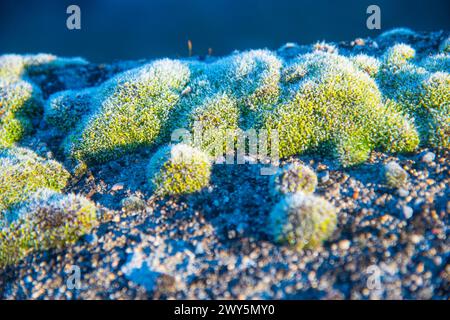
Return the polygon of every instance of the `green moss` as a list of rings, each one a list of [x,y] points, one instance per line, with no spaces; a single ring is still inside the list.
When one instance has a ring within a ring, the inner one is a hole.
[[[245,129],[252,127],[254,123],[258,121],[262,113],[266,110],[272,109],[279,99],[280,89],[279,80],[280,82],[282,62],[275,54],[267,50],[253,50],[241,53],[237,53],[222,59],[206,67],[205,73],[213,88],[218,92],[225,92],[236,99],[241,113],[241,127]]]
[[[44,120],[50,125],[57,128],[63,132],[67,133],[74,129],[85,115],[90,113],[92,107],[91,98],[94,90],[90,88],[77,91],[70,90],[58,92],[49,97],[44,106]]]
[[[322,50],[323,44],[317,44],[314,52],[286,61],[266,49],[236,53],[212,62],[160,60],[120,74],[95,88],[61,92],[51,96],[45,107],[45,120],[51,125],[68,134],[63,145],[67,155],[88,164],[108,161],[143,147],[160,145],[169,142],[171,134],[175,129],[185,128],[192,133],[199,128],[203,139],[191,144],[212,155],[217,155],[230,132],[235,135],[232,139],[236,142],[237,134],[247,129],[267,129],[269,135],[276,129],[279,139],[279,156],[286,157],[306,153],[318,153],[335,158],[345,167],[363,163],[374,149],[391,152],[410,152],[416,150],[418,143],[445,146],[447,126],[446,104],[448,100],[447,72],[436,73],[430,70],[443,70],[444,53],[415,64],[415,50],[408,45],[400,44],[388,49],[380,60],[363,54],[347,58],[337,54],[335,50]]]
[[[378,73],[380,68],[381,62],[377,59],[373,57],[364,54],[360,54],[349,58],[350,59],[358,69],[365,72],[371,76],[371,77],[375,77]]]
[[[9,208],[13,205],[25,199],[31,193],[40,188],[47,188],[58,191],[64,188],[69,178],[69,174],[58,162],[50,160],[46,160],[38,156],[31,151],[26,149],[14,147],[10,149],[0,149],[0,212]]]
[[[189,79],[189,68],[181,62],[166,59],[154,62],[150,64],[118,75],[95,90],[93,96],[93,114],[83,120],[80,126],[66,141],[66,149],[67,153],[79,160],[89,162],[103,162],[135,150],[140,147],[153,145],[158,139],[168,119],[170,110],[179,102],[181,92],[185,87]]]
[[[42,106],[40,90],[29,82],[21,80],[17,80],[10,78],[0,78],[0,146],[10,146],[21,139],[25,135],[33,131],[33,127],[30,120],[40,114]]]
[[[315,173],[312,169],[307,166],[300,164],[291,164],[284,168],[280,168],[276,174],[271,177],[270,189],[273,195],[284,195],[292,193],[301,192],[308,194],[314,193],[317,185],[317,177]]]
[[[436,72],[440,71],[450,73],[450,53],[439,53],[441,54],[431,55],[433,56],[428,56],[422,60],[421,65],[422,66],[427,70],[431,72]]]
[[[383,171],[384,180],[386,184],[387,185],[392,188],[401,188],[405,186],[407,184],[408,180],[408,173],[397,163],[392,161],[385,165]]]
[[[211,169],[211,163],[207,154],[197,149],[184,144],[164,146],[153,155],[149,163],[147,171],[147,175],[154,193],[161,196],[168,195],[193,193],[200,190],[209,184]]]
[[[388,49],[384,57],[384,63],[391,67],[396,68],[402,67],[415,57],[416,52],[411,46],[404,44],[398,44]]]
[[[73,65],[84,65],[88,62],[81,58],[62,58],[54,55],[41,53],[42,54],[30,54],[24,55],[10,54],[0,55],[0,77],[4,77],[18,79],[30,74],[45,73],[50,70],[56,68],[61,68]]]
[[[416,65],[410,62],[409,59],[394,59],[395,63],[389,57],[398,47],[405,48],[405,45],[399,45],[389,49],[377,78],[382,90],[386,97],[396,102],[400,109],[410,117],[414,122],[415,127],[419,130],[420,144],[424,146],[443,147],[448,147],[448,139],[445,133],[448,132],[448,106],[450,103],[450,77],[448,72],[433,72],[436,70],[446,69],[442,64],[439,68],[440,62],[434,57],[426,58],[424,62],[420,65]],[[406,51],[410,52],[413,49],[403,49],[399,51]],[[397,60],[401,60],[400,64]]]
[[[398,112],[386,107],[382,100],[382,96],[374,80],[367,74],[357,69],[349,59],[333,54],[319,52],[302,56],[289,67],[293,70],[301,70],[304,75],[297,82],[291,83],[286,95],[287,102],[279,105],[272,113],[267,115],[263,128],[270,130],[278,130],[280,155],[285,157],[302,153],[316,151],[333,156],[339,160],[344,167],[360,163],[367,159],[369,152],[375,148],[394,149],[389,142],[415,135],[415,127],[409,123],[407,118],[401,118]],[[410,141],[405,145],[412,146],[404,150],[398,146],[395,151],[409,151],[414,148],[414,141]],[[394,122],[392,118],[402,119]]]
[[[445,39],[444,39],[441,44],[440,49],[442,52],[446,53],[450,53],[450,37],[449,37]]]
[[[337,211],[335,207],[325,200],[319,197],[312,195],[306,195],[302,193],[289,194],[285,197],[274,207],[269,216],[268,229],[274,240],[279,243],[283,244],[287,244],[298,250],[304,249],[312,249],[321,245],[323,241],[329,238],[335,229],[337,220],[336,213]]]
[[[17,204],[10,210],[6,212],[4,225],[0,232],[0,265],[8,265],[16,262],[25,257],[27,253],[36,250],[46,250],[52,248],[60,248],[77,241],[79,237],[89,232],[93,226],[95,226],[97,221],[96,208],[92,202],[85,198],[72,194],[64,195],[48,189],[40,189],[23,201]]]

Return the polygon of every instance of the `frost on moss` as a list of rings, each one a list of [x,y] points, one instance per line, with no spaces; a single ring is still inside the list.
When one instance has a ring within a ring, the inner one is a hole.
[[[336,214],[337,210],[334,206],[322,198],[312,195],[306,195],[302,193],[290,194],[283,198],[272,210],[269,217],[268,230],[276,242],[283,244],[287,244],[298,250],[305,248],[310,249],[320,246],[322,242],[331,236],[336,227],[337,218]]]
[[[12,78],[0,77],[0,146],[10,146],[21,139],[25,135],[33,131],[33,127],[31,121],[32,118],[40,113],[42,108],[41,93],[39,89],[28,81],[18,80]]]
[[[364,54],[360,54],[349,58],[354,64],[357,68],[365,72],[371,76],[371,77],[375,77],[378,73],[380,66],[380,61],[376,58]]]
[[[191,144],[212,155],[216,154],[218,143],[231,132],[241,132],[248,129],[267,129],[269,137],[274,129],[278,131],[280,156],[285,157],[310,152],[317,152],[336,158],[344,166],[356,165],[366,160],[372,150],[377,149],[390,152],[412,152],[420,142],[444,145],[447,126],[446,104],[448,91],[445,70],[440,74],[430,70],[441,70],[440,58],[430,56],[416,65],[414,48],[404,44],[398,44],[388,50],[381,60],[363,54],[350,57],[318,50],[284,61],[274,53],[267,50],[256,50],[233,54],[211,62],[160,60],[120,74],[97,87],[75,91],[65,91],[52,95],[45,106],[45,118],[48,123],[68,134],[63,145],[67,155],[90,164],[108,161],[143,147],[160,145],[169,142],[173,130],[184,128],[192,132],[200,128],[203,141]]]
[[[25,199],[31,193],[40,188],[48,188],[54,190],[59,191],[65,187],[69,178],[69,174],[58,162],[51,160],[46,160],[38,156],[31,151],[23,148],[14,147],[10,149],[0,149],[0,212]]]
[[[449,37],[445,39],[444,39],[441,44],[440,47],[440,51],[447,53],[450,53],[450,37]]]
[[[72,194],[66,195],[47,189],[40,189],[38,190],[6,212],[3,224],[3,228],[0,231],[0,265],[6,265],[14,263],[18,261],[25,256],[28,252],[36,250],[44,250],[52,248],[60,248],[76,241],[83,235],[89,232],[92,227],[96,225],[97,219],[96,208],[94,204],[86,198]]]
[[[413,56],[411,53],[415,50],[405,45],[396,45],[388,50],[385,57],[377,79],[386,97],[396,102],[403,112],[409,115],[419,132],[420,138],[420,143],[425,146],[442,147],[449,147],[448,133],[449,129],[449,121],[448,106],[450,103],[450,76],[448,72],[436,71],[443,69],[436,65],[435,57],[428,57],[421,65],[412,63]],[[391,57],[398,57],[394,59]]]
[[[211,163],[207,154],[197,149],[185,144],[178,144],[176,145],[171,145],[160,148],[151,158],[147,169],[147,176],[154,192],[158,195],[164,196],[165,195],[184,194],[196,192],[207,186],[209,183],[211,172]]]
[[[338,159],[343,166],[348,166],[360,163],[367,159],[370,151],[378,147],[395,152],[412,151],[416,146],[414,141],[400,145],[394,146],[390,145],[390,141],[401,141],[415,135],[415,129],[407,119],[391,108],[387,108],[383,102],[381,94],[374,80],[367,74],[357,69],[349,59],[338,55],[319,52],[299,57],[290,68],[294,73],[297,68],[305,75],[290,83],[290,87],[286,90],[287,102],[280,104],[272,113],[267,116],[263,127],[272,130],[277,130],[280,138],[279,147],[280,156],[285,157],[306,152],[318,151],[324,154],[331,155]],[[392,117],[398,120],[393,122]]]
[[[58,92],[49,97],[44,106],[44,118],[48,124],[61,130],[62,132],[67,133],[74,129],[81,120],[85,114],[89,113],[91,109],[91,103],[92,95],[94,90],[90,88],[77,91],[69,90]]]
[[[267,109],[272,109],[278,100],[280,91],[279,82],[281,74],[282,61],[274,54],[267,50],[254,50],[235,54],[220,60],[207,69],[207,75],[214,86],[222,90],[235,97],[238,101],[242,115],[245,121],[244,126],[249,127],[257,118],[260,113]]]
[[[24,55],[10,54],[0,55],[0,77],[19,78],[25,76],[29,73],[44,73],[55,68],[60,68],[72,65],[83,65],[88,63],[83,58],[64,58],[49,54],[30,54]]]
[[[307,166],[300,164],[291,164],[284,168],[280,168],[276,174],[271,177],[271,183],[270,185],[272,194],[276,196],[279,195],[284,195],[298,192],[302,192],[306,194],[310,194],[314,192],[316,188],[317,184],[317,177],[315,173],[312,169]]]
[[[84,118],[81,124],[68,138],[66,142],[67,153],[80,160],[88,162],[103,162],[135,150],[140,147],[153,145],[166,126],[170,111],[180,99],[181,92],[185,87],[189,79],[190,72],[186,64],[178,61],[163,59],[120,74],[98,87],[92,94],[92,114]]]
[[[450,73],[450,53],[440,53],[435,55],[429,56],[427,57],[422,60],[421,65],[422,66],[427,70],[431,72],[436,72],[440,71]]]

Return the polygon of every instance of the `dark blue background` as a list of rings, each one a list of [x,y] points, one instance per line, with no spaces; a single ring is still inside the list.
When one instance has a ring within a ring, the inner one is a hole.
[[[10,0],[0,0],[0,52],[49,52],[61,55],[79,55],[98,62],[104,62],[116,59],[129,59],[187,55],[187,39],[192,41],[194,54],[205,55],[210,47],[216,55],[226,54],[235,49],[258,48],[276,48],[288,41],[308,43],[318,40],[350,40],[359,36],[376,36],[380,31],[366,29],[366,8],[371,4],[380,5],[382,13],[382,31],[399,26],[405,26],[418,30],[450,30],[450,0],[262,0],[69,0],[50,1]],[[66,7],[71,4],[80,5],[82,13],[82,31],[69,31],[66,27]]]

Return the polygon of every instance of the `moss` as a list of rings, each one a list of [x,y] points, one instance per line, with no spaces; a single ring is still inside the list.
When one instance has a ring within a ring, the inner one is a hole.
[[[337,220],[336,213],[337,211],[335,207],[325,200],[319,197],[312,195],[306,195],[302,193],[290,194],[283,198],[272,210],[269,217],[268,228],[270,233],[275,241],[282,244],[287,244],[298,250],[304,249],[312,249],[321,245],[323,241],[329,238],[335,229]]]
[[[450,53],[450,37],[449,37],[445,39],[444,39],[441,44],[440,47],[440,51],[446,53]]]
[[[358,69],[365,72],[371,76],[371,77],[375,77],[378,73],[380,68],[381,62],[376,58],[364,54],[360,54],[349,58],[350,59]]]
[[[254,50],[235,54],[220,60],[206,68],[206,74],[213,87],[217,90],[225,92],[237,99],[242,118],[241,127],[248,128],[252,126],[254,122],[258,120],[261,113],[268,109],[272,109],[279,99],[280,89],[279,83],[281,74],[282,61],[274,54],[267,50]]]
[[[69,174],[58,162],[41,158],[31,151],[23,148],[14,147],[10,149],[0,149],[0,212],[25,199],[31,193],[40,188],[47,188],[58,191],[64,188],[70,176]]]
[[[422,66],[427,70],[431,72],[436,72],[440,71],[450,73],[450,53],[439,53],[441,54],[431,55],[433,56],[428,56],[421,61],[421,66]]]
[[[200,190],[209,184],[211,169],[211,164],[208,155],[197,149],[184,144],[164,146],[156,152],[150,160],[147,171],[148,178],[154,193],[161,196],[168,195],[193,193]]]
[[[89,113],[91,109],[91,98],[92,100],[93,89],[90,88],[77,91],[69,90],[58,92],[49,97],[44,106],[44,120],[50,125],[57,128],[63,132],[67,133],[74,129],[82,119],[84,115]]]
[[[384,57],[384,63],[392,67],[400,67],[404,65],[414,58],[416,53],[414,49],[410,46],[405,44],[398,44],[388,49]]]
[[[391,161],[393,162],[390,162],[384,166],[383,171],[384,180],[386,184],[387,185],[392,188],[401,188],[405,186],[407,184],[408,180],[408,174],[398,163]]]
[[[140,147],[153,145],[161,134],[162,130],[168,119],[170,111],[180,99],[181,92],[186,86],[190,72],[186,65],[178,61],[164,59],[120,74],[103,84],[94,91],[92,106],[93,113],[86,117],[73,133],[66,140],[66,152],[77,159],[90,163],[95,162],[103,162],[135,150]]]
[[[87,64],[87,61],[81,58],[66,58],[58,57],[54,55],[41,53],[42,54],[30,54],[24,55],[10,54],[0,55],[0,77],[5,77],[17,79],[21,78],[30,73],[32,74],[43,73],[55,68],[61,68],[73,65],[83,65]]]
[[[95,88],[61,92],[51,96],[45,107],[45,118],[48,123],[67,135],[63,146],[67,155],[88,164],[105,162],[143,147],[160,145],[169,142],[171,133],[176,129],[185,128],[192,132],[200,128],[203,140],[192,144],[213,156],[220,152],[224,138],[234,133],[233,142],[237,139],[236,134],[248,129],[265,129],[270,131],[278,130],[280,157],[287,157],[304,153],[318,153],[335,158],[345,167],[363,163],[374,149],[392,152],[412,152],[420,144],[445,145],[447,117],[443,110],[448,100],[446,75],[439,75],[433,70],[442,70],[445,52],[438,57],[429,57],[418,63],[415,59],[415,51],[410,45],[398,44],[387,50],[380,60],[363,54],[346,58],[336,53],[336,50],[319,50],[284,61],[269,50],[256,50],[238,53],[211,62],[160,60],[120,74]]]
[[[227,147],[227,138],[234,142],[239,128],[239,118],[240,114],[236,99],[227,94],[222,92],[205,98],[197,105],[189,105],[187,112],[183,115],[179,115],[176,128],[184,128],[195,134],[201,134],[201,136],[194,136],[191,142],[192,145],[203,150],[212,156],[217,157],[223,155],[224,151]]]
[[[15,142],[19,141],[24,136],[32,132],[33,128],[31,121],[32,118],[40,114],[42,110],[41,93],[39,89],[29,82],[21,80],[17,80],[9,78],[0,78],[0,146],[10,146]]]
[[[89,232],[93,226],[95,226],[97,221],[96,208],[92,202],[85,198],[72,194],[64,195],[48,189],[40,189],[23,201],[17,204],[10,210],[6,212],[5,218],[6,222],[4,226],[0,231],[0,265],[5,265],[12,264],[20,260],[29,252],[36,250],[46,250],[52,248],[60,248],[75,242],[83,235]]]
[[[271,177],[271,181],[270,186],[272,194],[276,196],[279,195],[284,195],[292,193],[301,192],[306,194],[310,194],[314,192],[317,186],[317,177],[315,173],[312,169],[307,166],[300,164],[291,164],[284,168],[280,168],[276,174]]]
[[[422,146],[444,147],[448,146],[448,138],[445,137],[445,132],[448,132],[448,121],[447,106],[450,102],[450,78],[449,73],[440,71],[436,72],[433,71],[442,69],[436,66],[436,60],[430,61],[433,57],[426,58],[425,61],[418,65],[411,63],[410,58],[406,59],[393,59],[395,63],[389,57],[399,46],[403,49],[405,45],[399,45],[389,49],[386,55],[377,79],[383,91],[387,98],[392,100],[399,106],[403,113],[406,113],[414,122],[415,127],[418,129],[420,140]],[[410,51],[408,48],[400,51]],[[394,56],[403,56],[399,54]]]
[[[357,69],[349,59],[338,55],[319,52],[302,56],[290,67],[301,70],[305,70],[305,76],[290,84],[286,98],[287,102],[281,104],[271,113],[267,115],[263,127],[269,130],[277,130],[280,138],[279,147],[281,156],[285,157],[306,152],[318,151],[324,154],[331,155],[340,160],[342,166],[350,166],[363,162],[374,148],[394,149],[388,142],[403,139],[414,135],[416,129],[409,122],[395,111],[386,107],[382,100],[382,96],[374,80],[367,74]],[[414,140],[405,144],[411,146],[404,150],[397,146],[396,151],[409,151],[415,148]],[[393,117],[402,121],[392,121]]]

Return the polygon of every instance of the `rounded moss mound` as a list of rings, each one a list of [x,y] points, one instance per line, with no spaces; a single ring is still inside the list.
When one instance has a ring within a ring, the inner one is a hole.
[[[343,166],[349,166],[361,163],[366,160],[371,150],[378,147],[396,152],[413,151],[417,146],[414,140],[404,144],[404,148],[389,145],[391,141],[403,141],[417,135],[415,128],[399,111],[385,106],[380,92],[374,80],[366,73],[360,70],[347,58],[338,55],[319,52],[299,57],[289,68],[293,72],[304,75],[291,82],[287,95],[287,102],[281,104],[271,113],[266,116],[263,127],[269,130],[277,130],[279,137],[279,152],[281,157],[286,157],[306,152],[316,151],[337,158]]]
[[[268,229],[276,242],[289,245],[298,250],[315,248],[321,245],[323,241],[330,237],[336,227],[336,208],[324,199],[313,195],[306,195],[302,193],[294,193],[286,196],[274,207],[270,214],[269,218]]]
[[[312,169],[307,166],[300,164],[291,164],[284,168],[280,168],[276,174],[271,177],[271,182],[270,186],[272,194],[276,196],[279,195],[284,195],[292,193],[301,192],[306,194],[310,194],[314,192],[317,186],[318,181],[315,173]]]
[[[85,118],[75,131],[66,141],[66,152],[77,159],[90,163],[107,161],[133,151],[140,147],[153,145],[161,134],[167,123],[170,111],[179,100],[181,92],[185,87],[189,79],[190,73],[188,66],[182,62],[165,59],[119,74],[93,91],[92,100],[92,114]]]
[[[16,80],[9,78],[0,78],[0,146],[10,146],[21,139],[25,135],[33,131],[33,127],[31,121],[32,118],[40,114],[42,106],[40,90],[29,82],[21,80]]]
[[[47,123],[65,133],[67,133],[74,129],[84,116],[86,114],[88,114],[91,109],[91,104],[92,94],[94,90],[90,88],[77,91],[69,90],[58,92],[49,97],[44,106],[44,118]]]
[[[443,52],[450,53],[450,37],[447,37],[449,38],[444,39],[441,44],[440,49]]]
[[[0,231],[0,265],[6,265],[14,263],[22,258],[29,252],[35,250],[44,250],[52,248],[60,248],[76,241],[83,235],[89,232],[93,226],[97,224],[97,211],[95,205],[87,199],[73,194],[66,195],[47,189],[40,189],[23,201],[17,204],[5,214],[4,226]]]
[[[383,171],[385,183],[390,187],[393,188],[400,188],[405,187],[408,181],[408,173],[397,163],[392,161],[385,165]]]
[[[364,54],[360,54],[350,58],[351,60],[357,68],[365,72],[371,76],[371,77],[375,77],[378,74],[380,67],[381,64],[379,60],[373,57]]]
[[[161,196],[167,195],[184,194],[196,192],[207,186],[209,183],[211,172],[211,163],[207,154],[197,149],[184,144],[164,146],[154,154],[149,163],[147,171],[147,175],[152,187],[154,193]]]
[[[405,45],[398,45],[388,50],[377,78],[381,88],[386,97],[396,103],[399,109],[413,120],[414,124],[418,131],[421,145],[435,147],[449,147],[448,133],[449,129],[449,119],[448,110],[450,102],[450,76],[448,72],[436,71],[445,69],[436,59],[436,57],[429,57],[424,60],[421,65],[416,65],[411,62],[413,49]],[[390,58],[392,56],[398,57],[394,59]]]
[[[27,198],[28,195],[40,188],[48,188],[57,191],[62,190],[67,184],[70,174],[58,162],[41,158],[31,151],[23,148],[14,147],[10,149],[0,149],[0,212],[9,208],[13,205]]]

